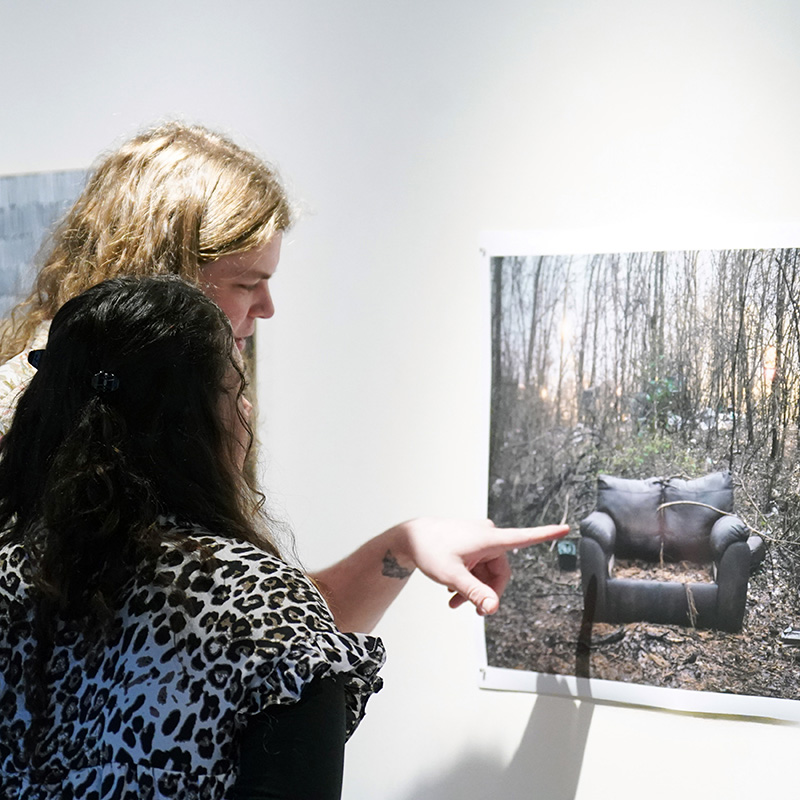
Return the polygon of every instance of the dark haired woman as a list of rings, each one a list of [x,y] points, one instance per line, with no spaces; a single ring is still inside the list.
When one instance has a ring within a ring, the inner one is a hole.
[[[340,633],[312,581],[282,561],[257,495],[239,469],[251,438],[242,396],[244,382],[231,327],[221,310],[199,290],[173,277],[107,280],[67,302],[54,317],[45,350],[31,354],[37,369],[0,447],[0,798],[94,798],[337,798],[340,793],[343,743],[361,719],[367,697],[381,685],[376,673],[384,659],[380,641],[364,635]]]

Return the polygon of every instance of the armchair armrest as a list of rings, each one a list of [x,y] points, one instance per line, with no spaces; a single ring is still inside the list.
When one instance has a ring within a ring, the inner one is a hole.
[[[744,542],[748,540],[749,532],[747,526],[738,516],[726,515],[721,517],[714,523],[710,535],[710,544],[714,561],[718,563],[729,546],[736,542]]]
[[[595,540],[600,546],[607,559],[613,556],[616,537],[616,527],[614,521],[607,513],[599,511],[594,511],[580,522],[580,532],[582,536]]]

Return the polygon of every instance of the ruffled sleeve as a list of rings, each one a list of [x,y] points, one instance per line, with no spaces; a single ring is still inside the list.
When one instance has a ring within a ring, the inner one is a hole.
[[[298,642],[289,648],[276,663],[269,656],[263,660],[256,659],[246,677],[249,693],[243,709],[246,714],[256,713],[266,705],[292,703],[299,699],[305,687],[314,679],[336,676],[343,680],[346,698],[346,736],[350,737],[364,716],[367,699],[382,687],[382,679],[377,675],[385,659],[383,645],[377,638],[359,634],[336,633],[318,634]],[[260,655],[267,655],[269,650],[261,650]]]
[[[244,544],[226,546],[232,558],[217,570],[220,579],[213,588],[209,607],[220,609],[213,616],[228,629],[228,646],[225,660],[234,668],[229,688],[240,722],[270,705],[294,703],[299,700],[305,687],[314,679],[337,676],[345,686],[347,733],[348,739],[363,717],[367,700],[383,686],[378,672],[385,660],[384,644],[377,638],[359,633],[342,633],[336,628],[332,615],[320,593],[308,577],[277,558]]]

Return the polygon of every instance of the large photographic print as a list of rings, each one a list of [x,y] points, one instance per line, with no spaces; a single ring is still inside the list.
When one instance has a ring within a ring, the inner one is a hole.
[[[566,691],[573,694],[692,709],[795,718],[800,684],[800,464],[800,249],[696,249],[577,252],[486,253],[491,290],[492,373],[488,504],[490,517],[500,526],[528,526],[567,520],[572,532],[562,543],[520,551],[512,556],[513,577],[498,615],[484,622],[486,662],[482,681],[487,687]]]

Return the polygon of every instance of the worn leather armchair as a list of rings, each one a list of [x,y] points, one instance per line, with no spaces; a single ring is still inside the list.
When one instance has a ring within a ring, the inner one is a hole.
[[[654,478],[635,480],[599,475],[596,510],[581,522],[580,561],[585,604],[594,621],[613,622],[649,621],[654,623],[685,625],[735,632],[742,628],[750,567],[763,555],[763,541],[757,536],[751,536],[744,521],[733,515],[733,488],[730,472],[718,472],[694,480]],[[614,578],[614,558],[640,559],[652,562],[689,561],[713,564],[713,579],[705,583]]]

